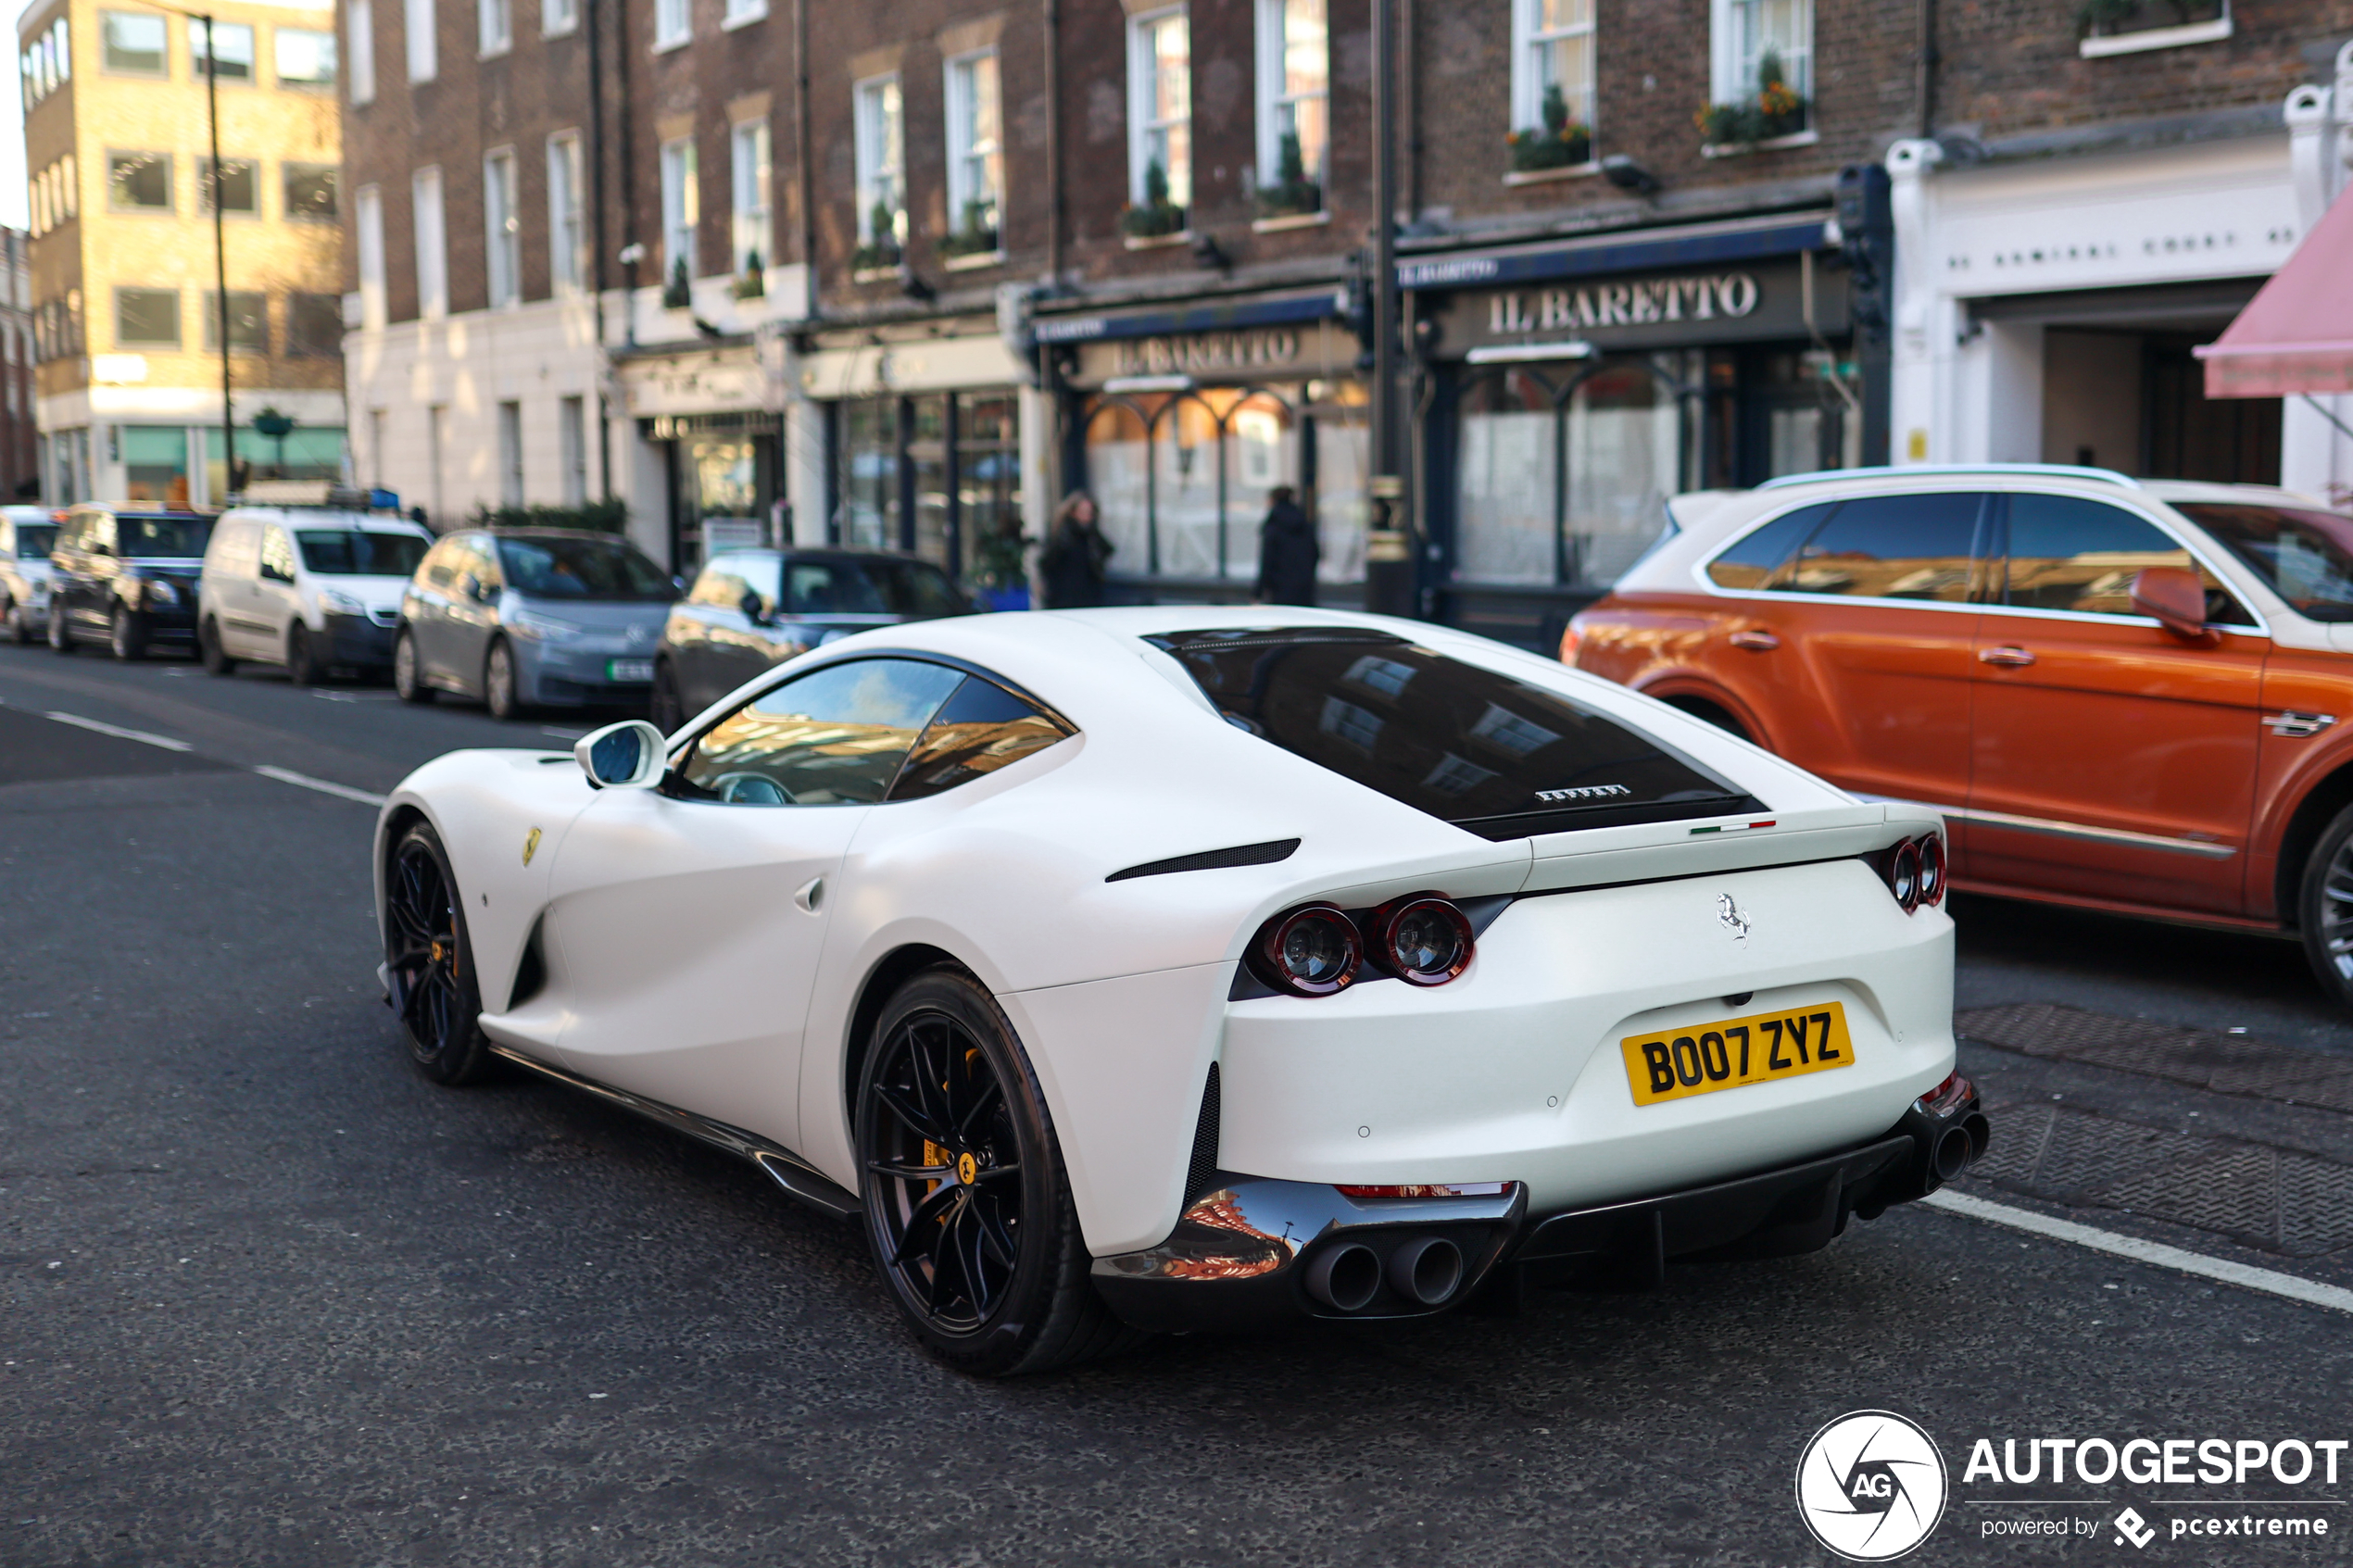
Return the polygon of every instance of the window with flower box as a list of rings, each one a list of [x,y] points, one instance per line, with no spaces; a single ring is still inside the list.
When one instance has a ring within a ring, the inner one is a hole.
[[[1258,208],[1262,220],[1306,216],[1323,210],[1328,144],[1329,39],[1327,0],[1258,0]]]
[[[1513,125],[1507,139],[1511,172],[1523,174],[1579,168],[1592,164],[1595,97],[1595,36],[1594,0],[1514,0]]]
[[[1123,217],[1123,228],[1131,240],[1151,240],[1184,232],[1192,198],[1189,20],[1187,10],[1179,7],[1131,18],[1129,27],[1130,206]]]
[[[2082,56],[2095,57],[2220,41],[2233,36],[2233,21],[2229,0],[2083,0],[2076,14]]]
[[[900,266],[907,235],[903,166],[903,130],[900,86],[896,75],[859,82],[854,88],[854,147],[856,158],[859,245],[853,256],[853,271],[876,271]]]
[[[948,63],[945,79],[949,151],[949,208],[951,231],[941,243],[942,253],[951,257],[990,256],[1000,250],[1000,208],[1003,171],[999,58],[993,50],[954,58]]]
[[[1706,145],[1727,149],[1770,145],[1813,129],[1813,0],[1713,0],[1711,51],[1711,100],[1695,117]]]

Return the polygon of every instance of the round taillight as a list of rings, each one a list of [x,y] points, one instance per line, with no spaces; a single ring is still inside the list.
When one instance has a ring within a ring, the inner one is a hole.
[[[1919,868],[1918,888],[1918,903],[1922,906],[1936,906],[1944,895],[1946,877],[1946,853],[1940,834],[1931,834],[1919,841]]]
[[[1472,959],[1475,939],[1468,919],[1453,903],[1433,895],[1418,895],[1392,901],[1375,914],[1377,956],[1383,965],[1410,984],[1426,986],[1442,985],[1461,974]]]
[[[1918,847],[1912,841],[1906,841],[1895,848],[1889,864],[1888,882],[1894,897],[1906,912],[1914,911],[1920,900],[1921,880],[1921,860]]]
[[[1265,982],[1280,990],[1305,997],[1327,996],[1345,988],[1355,980],[1362,962],[1362,947],[1356,927],[1344,912],[1329,905],[1309,905],[1287,912],[1266,922],[1253,943],[1254,968]]]

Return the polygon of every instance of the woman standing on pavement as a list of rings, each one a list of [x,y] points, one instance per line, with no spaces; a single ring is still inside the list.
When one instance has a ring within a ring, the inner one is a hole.
[[[1092,608],[1103,604],[1104,568],[1114,548],[1098,529],[1098,508],[1085,490],[1073,490],[1058,507],[1051,532],[1038,561],[1047,608]]]
[[[1315,606],[1316,597],[1320,546],[1315,528],[1298,503],[1293,488],[1279,485],[1270,492],[1270,507],[1261,530],[1261,559],[1255,596],[1260,603]]]

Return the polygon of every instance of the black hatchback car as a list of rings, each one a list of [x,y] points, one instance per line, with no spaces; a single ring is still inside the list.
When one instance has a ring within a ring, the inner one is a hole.
[[[909,555],[825,548],[731,550],[711,558],[684,598],[670,612],[656,656],[650,720],[667,734],[724,695],[778,662],[870,627],[975,613],[975,606],[937,566]]]
[[[119,659],[140,659],[152,646],[194,650],[198,582],[213,519],[194,512],[83,505],[69,511],[61,521],[50,558],[53,570],[47,638],[53,649],[69,653],[84,641],[106,641]]]

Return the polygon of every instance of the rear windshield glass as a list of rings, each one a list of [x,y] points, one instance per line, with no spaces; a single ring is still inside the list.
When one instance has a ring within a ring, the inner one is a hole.
[[[413,535],[385,532],[342,530],[338,531],[299,531],[296,535],[305,568],[313,574],[409,577],[431,546],[430,542]]]
[[[673,582],[633,546],[616,539],[533,537],[498,539],[497,548],[508,586],[526,595],[567,599],[668,602],[677,596]]]
[[[18,558],[27,559],[45,558],[54,548],[57,531],[56,524],[19,524],[16,531],[16,546]]]
[[[2176,502],[2174,508],[2205,529],[2302,615],[2322,621],[2353,621],[2353,518],[2316,510],[2237,503]]]
[[[970,608],[937,567],[916,561],[792,559],[786,564],[784,609],[792,615],[859,614],[893,615],[914,619],[933,619],[965,613]]]
[[[1760,809],[1745,793],[1651,737],[1562,696],[1378,632],[1340,628],[1276,628],[1192,633],[1147,638],[1179,660],[1228,722],[1404,804],[1495,841],[1580,828],[1696,818]]]
[[[117,546],[121,557],[136,558],[195,558],[204,556],[209,537],[210,519],[170,516],[155,517],[117,514]]]

